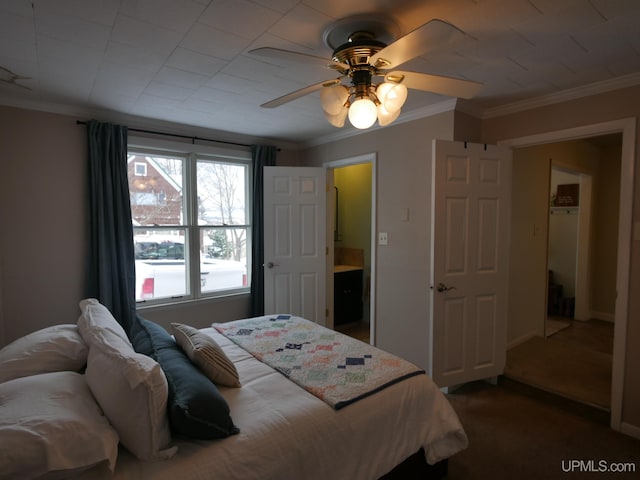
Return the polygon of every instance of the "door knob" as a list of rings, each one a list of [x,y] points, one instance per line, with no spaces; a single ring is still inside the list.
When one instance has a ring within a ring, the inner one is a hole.
[[[457,288],[453,286],[449,287],[443,283],[441,281],[437,286],[436,288],[438,292],[446,292],[451,290],[455,290],[453,289]]]
[[[274,267],[278,266],[280,265],[273,262],[269,262],[265,265],[268,266],[266,267],[270,269]]]

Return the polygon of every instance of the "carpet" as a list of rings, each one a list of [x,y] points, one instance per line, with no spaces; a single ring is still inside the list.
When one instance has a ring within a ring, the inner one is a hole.
[[[449,460],[448,480],[491,480],[512,479],[522,480],[573,479],[637,479],[640,471],[640,440],[612,431],[608,425],[608,415],[604,412],[501,378],[497,386],[482,382],[475,382],[465,385],[447,397],[456,411],[469,438],[469,447]],[[572,461],[583,461],[580,465],[587,466],[589,461],[594,461],[595,465],[632,464],[636,472],[619,473],[587,472],[576,469],[570,471]]]
[[[568,321],[564,320],[559,320],[547,318],[545,322],[545,333],[546,337],[552,336],[562,330],[567,328],[572,324]]]
[[[605,409],[610,409],[612,355],[580,346],[554,340],[554,338],[534,337],[508,351],[504,376],[574,400],[581,401]]]

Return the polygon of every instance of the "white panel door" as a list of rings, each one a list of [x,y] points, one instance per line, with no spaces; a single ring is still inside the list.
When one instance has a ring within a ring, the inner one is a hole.
[[[326,176],[324,168],[306,167],[264,167],[264,252],[265,314],[286,313],[297,315],[320,324],[325,325],[326,299]]]
[[[475,144],[435,140],[433,146],[433,187],[432,296],[432,349],[431,376],[440,387],[446,387],[503,374],[506,352],[509,234],[510,210],[511,152],[508,148]]]

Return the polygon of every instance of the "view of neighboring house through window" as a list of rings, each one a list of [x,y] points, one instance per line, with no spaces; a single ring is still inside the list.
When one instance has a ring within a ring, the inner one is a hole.
[[[248,291],[250,222],[249,207],[250,163],[248,155],[236,157],[188,152],[174,153],[130,147],[128,154],[128,174],[134,237],[136,272],[136,298],[137,302],[150,301],[159,303]]]

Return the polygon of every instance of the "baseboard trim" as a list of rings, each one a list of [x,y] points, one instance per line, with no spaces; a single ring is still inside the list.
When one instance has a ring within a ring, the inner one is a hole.
[[[517,346],[518,345],[523,343],[536,336],[537,336],[535,332],[531,332],[522,336],[510,341],[507,345],[507,350],[508,350]]]
[[[621,427],[620,429],[621,433],[628,435],[637,439],[640,439],[640,427],[624,422],[621,423]]]

